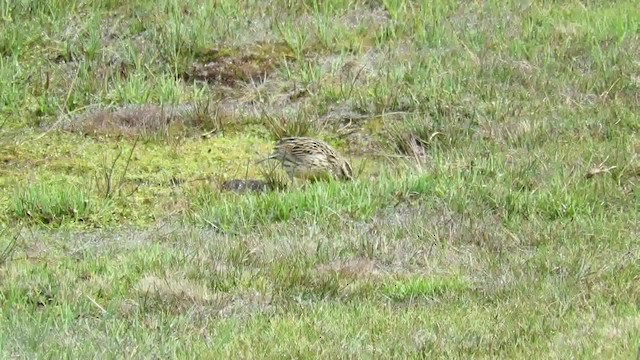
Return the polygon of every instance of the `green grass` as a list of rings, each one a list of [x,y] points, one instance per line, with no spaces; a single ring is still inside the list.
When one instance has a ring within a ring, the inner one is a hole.
[[[637,358],[640,336],[640,218],[639,23],[637,2],[504,2],[318,1],[130,1],[25,1],[0,1],[0,282],[0,356],[39,358],[183,358],[187,357],[294,358]],[[281,187],[285,174],[253,163],[269,155],[275,139],[292,135],[314,136],[328,141],[349,158],[357,174],[355,182],[322,182]],[[263,194],[222,192],[221,182],[233,179],[267,179],[280,189]]]
[[[12,209],[14,217],[18,220],[25,220],[31,222],[46,224],[59,224],[65,222],[70,222],[83,221],[90,217],[94,211],[91,201],[85,191],[74,187],[72,183],[57,183],[47,184],[41,183],[20,191],[14,194]]]
[[[398,179],[385,175],[372,182],[363,182],[345,183],[335,182],[300,185],[296,182],[292,187],[286,190],[257,195],[216,194],[208,187],[197,189],[187,218],[196,223],[210,224],[229,230],[240,230],[276,222],[312,219],[318,223],[328,224],[342,218],[365,220],[372,218],[380,209],[403,203],[407,197],[419,195],[428,195],[430,188],[430,180],[427,176]]]
[[[404,302],[414,300],[419,300],[422,298],[436,298],[447,292],[461,292],[467,289],[468,285],[462,280],[456,278],[446,279],[429,279],[422,277],[416,277],[416,278],[393,282],[383,288],[382,292],[391,299],[400,302]]]

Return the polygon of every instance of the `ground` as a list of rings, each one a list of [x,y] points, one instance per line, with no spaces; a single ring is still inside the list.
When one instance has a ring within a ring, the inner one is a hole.
[[[0,347],[2,358],[216,358],[226,356],[245,358],[636,358],[640,350],[640,61],[640,12],[635,1],[482,2],[375,0],[341,1],[203,1],[21,0],[0,3]],[[352,182],[290,183],[277,164],[257,165],[278,138],[290,135],[314,136],[330,143],[351,161],[357,178]]]

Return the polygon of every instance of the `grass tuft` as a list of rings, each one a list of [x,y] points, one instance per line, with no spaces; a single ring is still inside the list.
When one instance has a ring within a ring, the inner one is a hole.
[[[420,277],[414,276],[414,277],[392,281],[384,285],[381,292],[392,300],[400,302],[407,301],[411,301],[436,297],[448,293],[455,295],[470,289],[469,283],[457,277],[446,278],[446,277],[441,278],[435,277],[436,278]]]
[[[288,176],[281,170],[281,166],[278,162],[272,161],[268,161],[261,166],[259,171],[263,178],[264,178],[270,189],[280,191],[284,190],[288,188],[290,184],[290,180]]]
[[[75,222],[88,220],[91,215],[95,213],[95,206],[91,200],[90,195],[85,191],[72,184],[57,181],[59,182],[41,183],[30,186],[22,190],[17,191],[12,198],[12,213],[15,218],[29,222],[44,224],[59,225],[67,221]]]
[[[317,131],[311,119],[304,113],[299,113],[294,117],[288,117],[284,116],[274,117],[264,113],[262,114],[265,119],[265,125],[267,128],[273,139],[278,140],[285,137],[301,136],[309,136]]]

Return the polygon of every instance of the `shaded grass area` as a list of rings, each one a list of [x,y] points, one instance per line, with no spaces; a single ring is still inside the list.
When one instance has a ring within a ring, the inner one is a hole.
[[[640,244],[639,70],[640,14],[634,1],[583,3],[352,1],[156,1],[26,1],[0,2],[0,323],[1,357],[235,357],[532,358],[635,358],[640,336]],[[281,172],[258,168],[252,162],[269,154],[274,139],[289,135],[309,135],[327,140],[349,158],[357,173],[356,182],[297,183],[264,193],[230,193],[223,185],[252,178],[278,182]]]

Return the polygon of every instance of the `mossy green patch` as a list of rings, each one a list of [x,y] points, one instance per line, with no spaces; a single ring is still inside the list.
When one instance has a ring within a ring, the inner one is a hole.
[[[207,139],[193,138],[181,140],[169,147],[158,141],[141,141],[134,146],[127,140],[116,141],[82,136],[77,134],[55,131],[41,138],[7,146],[2,153],[6,161],[0,182],[6,190],[0,196],[0,202],[6,203],[15,202],[11,189],[35,187],[42,193],[48,190],[37,187],[43,184],[62,182],[74,185],[62,185],[58,188],[75,189],[79,187],[90,197],[110,199],[112,215],[104,218],[105,223],[119,218],[125,222],[146,223],[161,215],[177,201],[175,197],[181,186],[190,186],[190,182],[212,179],[259,177],[259,171],[252,162],[268,154],[271,149],[269,141],[250,135],[233,138],[215,137]],[[79,209],[73,200],[69,209]],[[55,219],[69,218],[68,214]],[[43,219],[44,223],[54,219]]]

